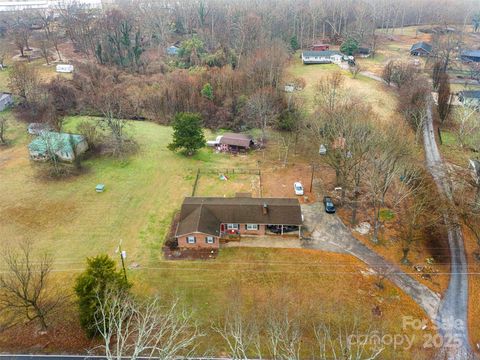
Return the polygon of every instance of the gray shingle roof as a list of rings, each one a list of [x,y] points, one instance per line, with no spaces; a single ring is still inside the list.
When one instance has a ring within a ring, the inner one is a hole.
[[[325,57],[329,57],[333,55],[342,55],[340,52],[331,50],[327,50],[323,51],[303,51],[302,55],[305,56],[315,57],[316,56],[320,57],[324,56]]]
[[[413,44],[410,50],[411,52],[416,51],[420,49],[424,50],[425,51],[430,53],[432,50],[432,45],[429,44],[425,42],[421,42]]]
[[[175,236],[179,236],[194,232],[200,232],[213,235],[218,236],[221,223],[248,223],[257,224],[286,225],[302,225],[302,217],[300,204],[297,198],[262,198],[236,197],[232,198],[214,197],[187,197],[182,204],[179,223]],[[267,207],[267,213],[262,212],[265,204]]]

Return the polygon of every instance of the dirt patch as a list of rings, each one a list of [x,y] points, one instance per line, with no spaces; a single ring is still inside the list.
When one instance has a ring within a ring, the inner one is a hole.
[[[305,164],[295,164],[284,166],[275,166],[263,170],[261,175],[262,179],[262,192],[264,197],[297,197],[301,203],[310,203],[316,201],[315,193],[311,187],[312,177],[312,166]],[[304,188],[304,196],[296,196],[294,191],[293,184],[296,182],[301,182]]]
[[[260,178],[258,174],[253,173],[249,174],[235,172],[235,169],[219,169],[210,171],[200,172],[196,189],[195,196],[215,196],[232,197],[239,193],[249,193],[254,197],[260,197]]]

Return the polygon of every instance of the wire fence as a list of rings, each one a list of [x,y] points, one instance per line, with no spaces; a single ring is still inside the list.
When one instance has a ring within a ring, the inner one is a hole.
[[[212,168],[202,169],[198,168],[192,190],[192,197],[196,195],[198,187],[201,174],[212,175],[212,174],[219,175],[231,175],[235,174],[250,175],[259,176],[259,193],[261,198],[263,195],[263,191],[261,171],[260,169],[244,168]]]

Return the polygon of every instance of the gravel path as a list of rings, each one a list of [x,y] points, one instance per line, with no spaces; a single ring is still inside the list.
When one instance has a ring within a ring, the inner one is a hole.
[[[444,337],[444,344],[451,345],[454,341],[459,346],[444,346],[438,358],[453,360],[466,360],[471,353],[468,337],[467,311],[468,307],[468,288],[467,265],[462,232],[458,225],[458,219],[446,211],[443,216],[448,228],[448,239],[451,256],[451,274],[448,288],[442,300],[436,320],[440,332]],[[427,166],[439,190],[448,200],[452,202],[452,190],[445,166],[436,143],[431,109],[432,103],[430,99],[427,111],[427,119],[423,131],[423,135]]]

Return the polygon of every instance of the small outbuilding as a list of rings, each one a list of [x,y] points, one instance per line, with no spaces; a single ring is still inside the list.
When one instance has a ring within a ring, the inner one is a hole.
[[[237,133],[227,133],[222,135],[219,141],[219,146],[221,151],[240,152],[244,152],[252,148],[254,145],[253,139],[249,135]]]
[[[42,161],[47,160],[49,153],[53,153],[62,161],[69,162],[73,161],[75,157],[83,153],[88,150],[88,144],[84,136],[75,134],[61,133],[49,131],[43,131],[28,146],[31,160]]]
[[[13,97],[14,96],[10,93],[1,93],[0,91],[0,111],[3,111],[8,108],[12,106],[14,102]]]
[[[413,56],[430,56],[432,52],[432,45],[428,43],[424,42],[420,42],[413,44],[410,50],[410,54]]]
[[[465,50],[461,52],[460,59],[464,62],[476,62],[476,63],[480,62],[480,50]]]

